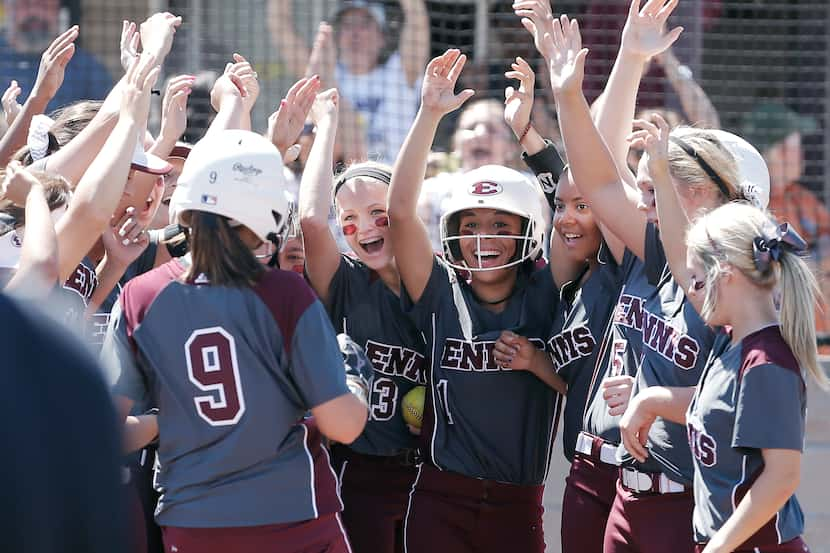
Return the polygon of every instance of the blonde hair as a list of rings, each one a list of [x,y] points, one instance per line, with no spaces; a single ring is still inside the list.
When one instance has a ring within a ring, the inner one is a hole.
[[[705,272],[706,288],[704,303],[701,315],[705,320],[710,318],[716,306],[718,276],[724,271],[724,265],[729,265],[743,274],[757,286],[771,291],[780,290],[780,323],[782,335],[801,366],[806,368],[820,386],[824,388],[830,387],[830,382],[818,364],[815,325],[815,306],[821,296],[816,278],[803,258],[789,248],[781,247],[778,261],[770,260],[769,266],[760,268],[756,265],[753,245],[756,238],[768,239],[776,236],[777,224],[767,213],[745,203],[733,202],[717,208],[702,216],[690,229],[687,236],[688,251],[702,264]]]
[[[677,127],[671,131],[671,137],[679,140],[693,149],[696,154],[722,181],[729,193],[725,198],[723,193],[707,172],[702,163],[683,149],[676,141],[669,141],[668,161],[670,173],[673,178],[686,186],[700,188],[714,185],[723,203],[742,197],[740,182],[740,171],[736,160],[732,154],[717,137],[714,133],[708,130],[689,127]]]

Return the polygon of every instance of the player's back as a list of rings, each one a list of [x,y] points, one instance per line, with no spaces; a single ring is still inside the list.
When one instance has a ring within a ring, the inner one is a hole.
[[[300,422],[307,410],[340,394],[345,389],[337,383],[314,382],[307,368],[318,363],[331,364],[331,358],[308,359],[310,347],[296,345],[299,340],[319,339],[321,321],[328,325],[324,311],[300,276],[282,271],[268,271],[252,289],[182,282],[183,266],[175,260],[128,283],[121,298],[123,317],[139,360],[139,371],[146,380],[146,388],[159,408],[159,472],[156,483],[162,494],[156,514],[161,525],[189,527],[246,526],[314,519],[319,513],[315,491],[315,455],[310,451],[308,429]]]

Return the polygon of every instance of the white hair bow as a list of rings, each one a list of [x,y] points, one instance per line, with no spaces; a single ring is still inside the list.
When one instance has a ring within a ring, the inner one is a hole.
[[[45,157],[48,150],[49,142],[48,133],[54,124],[54,120],[45,115],[40,114],[34,116],[29,127],[27,141],[32,159],[36,161]]]

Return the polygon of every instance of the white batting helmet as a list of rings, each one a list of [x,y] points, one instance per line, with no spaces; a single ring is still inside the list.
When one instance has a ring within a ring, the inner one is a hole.
[[[540,188],[518,171],[498,165],[486,165],[463,174],[444,205],[446,209],[440,220],[440,236],[446,260],[451,266],[459,269],[473,271],[496,270],[520,264],[527,260],[536,260],[541,253],[545,229],[544,209],[547,204]],[[517,215],[522,218],[522,235],[484,235],[464,236],[460,234],[458,214],[463,211],[480,208],[494,209]],[[468,267],[461,254],[458,242],[463,239],[475,239],[479,241],[484,238],[512,238],[518,241],[516,253],[508,263],[499,266],[482,268],[480,258],[478,267]]]
[[[171,220],[186,226],[188,222],[186,215],[189,211],[209,212],[226,217],[239,224],[246,226],[262,240],[275,242],[280,238],[289,215],[289,207],[285,192],[283,166],[279,151],[269,140],[252,132],[240,130],[225,130],[208,136],[197,143],[188,156],[170,202]]]

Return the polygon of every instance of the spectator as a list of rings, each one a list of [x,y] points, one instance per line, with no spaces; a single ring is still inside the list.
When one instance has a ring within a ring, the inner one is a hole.
[[[268,0],[268,26],[283,61],[293,75],[301,75],[307,68],[320,75],[324,87],[338,87],[342,97],[340,133],[345,135],[356,134],[355,141],[344,137],[344,144],[352,144],[356,141],[365,142],[366,152],[355,150],[346,153],[346,161],[360,160],[367,155],[374,160],[392,163],[415,116],[418,100],[419,81],[429,54],[429,23],[424,0],[400,0],[404,18],[398,48],[387,43],[387,13],[382,4],[360,0],[347,0],[340,2],[332,18],[334,28],[322,24],[312,52],[294,29],[293,0]]]
[[[806,241],[819,274],[824,301],[830,299],[830,219],[830,213],[820,200],[800,182],[804,167],[804,153],[802,147],[802,135],[817,131],[817,124],[812,118],[798,114],[783,103],[775,101],[765,101],[758,104],[752,111],[745,115],[742,121],[742,135],[762,152],[770,171],[771,184],[769,209],[779,221],[789,223]],[[817,332],[830,332],[830,313],[818,312],[817,317]]]
[[[12,80],[16,81],[24,94],[28,95],[32,90],[41,60],[41,54],[58,33],[59,0],[5,0],[7,25],[5,34],[0,37],[0,85],[7,87]],[[103,65],[90,54],[76,45],[74,54],[70,63],[67,67],[63,83],[48,106],[49,110],[80,100],[103,98],[113,85],[111,77]]]

